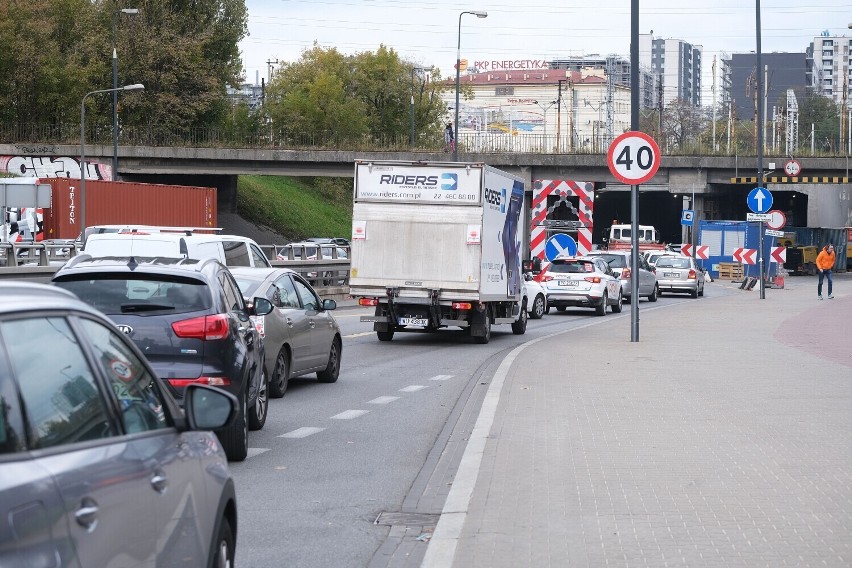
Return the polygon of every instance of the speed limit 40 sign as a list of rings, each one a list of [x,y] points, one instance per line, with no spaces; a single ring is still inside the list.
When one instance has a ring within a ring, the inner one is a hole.
[[[660,166],[660,151],[656,142],[648,135],[642,132],[634,131],[628,131],[615,138],[609,146],[607,160],[610,171],[614,177],[626,184],[637,185],[648,181],[654,176]]]

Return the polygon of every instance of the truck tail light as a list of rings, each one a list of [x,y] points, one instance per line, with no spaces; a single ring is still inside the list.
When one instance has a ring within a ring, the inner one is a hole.
[[[697,275],[695,270],[691,268],[688,274],[688,279],[693,280],[697,278]]]
[[[602,280],[600,276],[592,276],[588,277],[585,277],[584,280],[593,283],[597,284],[601,282]]]
[[[452,309],[465,311],[463,310],[469,310],[473,309],[473,305],[469,302],[453,302],[452,305]]]
[[[376,306],[380,303],[379,302],[378,298],[359,298],[358,303],[362,306]]]
[[[207,341],[224,339],[229,333],[229,319],[227,315],[223,314],[216,314],[193,318],[172,323],[171,327],[177,336],[183,338],[193,338]]]
[[[211,377],[203,376],[193,379],[168,379],[168,381],[172,386],[181,388],[193,384],[201,384],[213,386],[230,386],[230,379],[226,377]]]

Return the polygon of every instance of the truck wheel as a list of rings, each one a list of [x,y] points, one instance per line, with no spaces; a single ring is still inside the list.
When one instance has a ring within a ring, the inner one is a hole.
[[[387,331],[376,331],[378,340],[384,342],[391,341],[394,335],[394,330]]]
[[[484,333],[481,335],[474,335],[473,338],[475,343],[480,344],[486,344],[490,341],[491,331],[491,325],[489,309],[487,308],[481,315],[481,319],[478,317],[475,324],[483,329]],[[470,331],[474,331],[472,327]]]
[[[527,313],[526,300],[523,300],[521,307],[519,316],[517,321],[512,323],[512,330],[515,335],[523,335],[526,331],[528,315]]]
[[[595,309],[597,315],[602,316],[606,315],[608,299],[606,292],[605,292],[602,298],[601,302]]]

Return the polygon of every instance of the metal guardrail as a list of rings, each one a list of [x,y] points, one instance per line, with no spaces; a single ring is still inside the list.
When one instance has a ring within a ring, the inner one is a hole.
[[[55,272],[71,258],[78,253],[77,246],[73,241],[45,241],[34,243],[0,243],[0,279],[25,279],[43,281],[49,281]],[[261,247],[273,266],[287,267],[300,274],[310,282],[320,296],[327,298],[342,298],[349,294],[349,284],[350,261],[346,258],[333,258],[318,260],[300,260],[305,257],[304,251],[290,245],[266,245]],[[336,250],[332,255],[337,257]]]

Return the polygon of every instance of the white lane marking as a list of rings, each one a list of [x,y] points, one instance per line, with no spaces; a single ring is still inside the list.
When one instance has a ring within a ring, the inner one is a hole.
[[[325,428],[315,427],[302,427],[284,434],[277,436],[283,438],[303,438],[320,432],[326,429]]]
[[[453,377],[453,375],[438,375],[434,377],[433,377],[427,380],[436,381],[444,381],[449,379]]]
[[[370,412],[369,410],[348,410],[331,417],[331,419],[343,420],[347,420],[356,418],[364,415]]]
[[[345,338],[353,338],[371,335],[375,332],[362,332],[360,333],[351,334],[343,336]]]
[[[416,392],[424,389],[429,387],[422,385],[410,385],[412,386],[405,387],[401,389],[399,389],[399,392]]]
[[[367,404],[387,404],[394,401],[399,399],[401,397],[389,396],[381,396],[367,402]]]
[[[264,453],[270,451],[270,448],[257,448],[249,447],[247,451],[247,459],[251,458]]]

